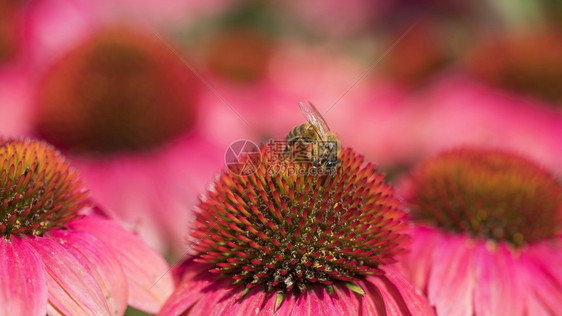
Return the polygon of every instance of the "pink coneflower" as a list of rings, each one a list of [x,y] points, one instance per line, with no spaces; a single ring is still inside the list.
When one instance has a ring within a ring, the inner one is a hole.
[[[128,303],[137,308],[154,313],[172,291],[173,281],[166,273],[167,265],[162,258],[139,239],[116,224],[97,215],[87,215],[88,195],[77,173],[53,147],[39,141],[26,139],[0,140],[0,259],[0,315],[116,315],[122,315]]]
[[[404,183],[402,193],[410,209],[410,215],[415,226],[412,230],[413,244],[412,251],[398,263],[407,277],[413,282],[417,289],[422,290],[441,315],[556,315],[562,308],[562,275],[559,268],[562,261],[561,243],[562,221],[562,186],[546,171],[527,159],[506,152],[484,149],[464,148],[443,153],[421,164]]]
[[[201,187],[214,172],[223,151],[215,151],[213,146],[197,135],[197,119],[198,97],[201,85],[199,80],[166,45],[152,34],[138,29],[113,27],[98,30],[51,67],[43,74],[33,114],[34,133],[67,152],[82,175],[96,202],[116,214],[118,219],[134,227],[142,237],[162,252],[183,253],[183,232],[190,216],[184,210],[196,202],[195,190],[185,190],[193,185]],[[168,213],[162,217],[163,209]]]
[[[430,315],[434,312],[400,275],[388,267],[397,255],[405,251],[408,238],[403,232],[406,228],[403,211],[390,186],[383,183],[384,176],[376,172],[374,165],[364,162],[362,157],[348,148],[341,153],[341,168],[330,175],[314,173],[315,169],[304,163],[294,163],[283,159],[282,152],[274,145],[266,145],[261,151],[249,155],[240,165],[220,174],[197,208],[192,247],[195,252],[176,272],[182,278],[175,292],[160,311],[160,315],[263,315],[276,313],[280,315]],[[242,170],[255,172],[246,176],[238,175]]]

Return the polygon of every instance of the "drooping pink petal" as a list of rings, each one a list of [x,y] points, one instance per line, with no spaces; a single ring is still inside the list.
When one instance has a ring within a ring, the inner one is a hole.
[[[360,314],[360,310],[361,304],[359,301],[360,297],[355,293],[354,293],[348,288],[344,286],[334,286],[334,292],[331,296],[334,303],[342,312],[342,315],[356,315]]]
[[[12,236],[8,241],[0,236],[0,315],[30,316],[45,316],[47,307],[47,276],[40,257],[30,245],[25,241],[16,236]]]
[[[562,309],[562,280],[559,276],[559,256],[549,254],[552,250],[545,249],[540,253],[530,253],[522,252],[519,262],[518,273],[523,277],[523,287],[525,291],[527,299],[527,313],[530,315],[554,315]]]
[[[210,275],[200,276],[198,277],[199,274],[204,275],[205,271],[202,267],[202,265],[194,264],[193,264],[192,260],[180,267],[184,276],[181,281],[177,286],[175,291],[168,299],[158,314],[162,316],[169,315],[177,315],[181,314],[196,303],[200,299],[205,296],[202,293],[203,289],[213,285],[214,280]]]
[[[300,295],[296,302],[291,315],[326,315],[333,316],[344,315],[347,313],[341,313],[341,309],[337,308],[325,289],[320,286],[315,286],[304,293]]]
[[[435,302],[437,314],[442,315],[473,315],[473,305],[474,271],[475,258],[474,247],[466,237],[460,236],[448,236],[442,242],[436,245],[433,255],[433,265],[430,272],[427,293],[430,302]]]
[[[211,299],[214,303],[205,306],[211,306],[207,313],[211,315],[255,315],[259,311],[259,307],[263,302],[258,299],[255,295],[251,296],[240,297],[241,291],[226,287],[219,288],[212,294],[217,297],[215,299]],[[248,303],[252,304],[252,308],[241,311],[242,303],[247,308]]]
[[[391,293],[382,278],[383,277],[369,277],[367,282],[362,282],[366,295],[363,295],[368,303],[368,298],[380,298],[380,300],[374,299],[372,303],[376,305],[377,314],[386,315],[406,315],[408,311],[401,297],[396,300],[397,293]],[[369,304],[364,307],[370,308]],[[392,290],[397,291],[394,289],[389,289]]]
[[[287,316],[291,315],[294,307],[296,303],[297,297],[296,295],[292,293],[288,293],[284,298],[283,300],[277,309],[276,314],[274,315]]]
[[[306,291],[301,293],[296,300],[295,304],[291,313],[291,315],[323,315],[317,306],[318,302],[314,302],[314,307],[312,304],[314,299],[310,297],[312,291]]]
[[[394,296],[393,300],[399,302],[402,300],[410,312],[420,315],[434,315],[435,313],[434,309],[432,308],[424,297],[422,293],[415,290],[410,283],[407,282],[402,275],[401,275],[391,267],[386,267],[384,266],[379,268],[384,271],[385,275],[380,278],[385,284],[386,292]],[[376,276],[371,276],[366,279],[371,280],[377,277]]]
[[[530,295],[529,294],[525,303],[526,305],[526,309],[527,315],[538,316],[549,316],[556,315],[556,311],[552,310],[549,310],[547,306],[542,303],[536,296]]]
[[[68,230],[70,231],[54,231],[47,234],[47,236],[54,240],[59,242],[67,251],[75,257],[87,268],[89,273],[96,279],[103,293],[106,298],[112,315],[123,315],[127,306],[128,291],[126,278],[120,264],[107,246],[92,235],[85,232]]]
[[[367,276],[365,280],[360,283],[366,294],[363,295],[365,312],[370,313],[393,315],[409,315],[409,314],[430,316],[435,315],[435,311],[421,294],[416,292],[412,285],[406,281],[403,276],[399,274],[391,268],[382,266],[381,268],[385,273],[385,275],[375,275]]]
[[[129,305],[149,313],[157,313],[166,300],[174,290],[174,282],[167,263],[158,253],[148,246],[139,238],[113,222],[92,216],[68,223],[70,227],[90,233],[110,247],[119,261],[128,280],[129,296]]]
[[[196,302],[190,310],[189,315],[194,316],[221,315],[236,315],[241,314],[235,312],[237,305],[237,301],[240,295],[240,291],[236,291],[230,286],[231,280],[226,279],[213,282],[209,287],[203,289],[199,295],[203,296]],[[217,311],[222,309],[223,313],[218,314],[214,311]],[[251,298],[243,298],[246,299],[253,299]]]
[[[404,256],[395,264],[398,269],[413,285],[417,290],[425,290],[427,287],[429,272],[432,265],[433,251],[436,247],[436,243],[442,238],[442,234],[437,229],[418,226],[413,228],[410,234],[416,238],[411,245],[410,250],[407,255]]]
[[[314,291],[311,291],[311,299],[318,304],[325,310],[322,312],[326,315],[349,315],[351,311],[350,312],[349,306],[347,309],[345,304],[355,303],[355,307],[359,305],[355,302],[347,302],[353,298],[348,297],[342,297],[341,300],[346,302],[335,301],[336,299],[326,291],[327,290],[320,285],[316,286]]]
[[[475,266],[476,277],[477,281],[474,292],[474,306],[476,315],[524,315],[524,305],[525,297],[522,292],[527,290],[522,289],[520,283],[519,276],[516,269],[514,260],[510,251],[505,245],[501,244],[494,249],[490,249],[482,244],[478,250]]]
[[[259,288],[254,288],[245,296],[249,298],[248,300],[245,299],[238,303],[238,306],[236,310],[231,310],[231,313],[237,313],[241,315],[274,315],[276,299],[276,293],[268,293]]]
[[[47,272],[47,282],[49,302],[50,306],[61,314],[72,315],[109,315],[110,313],[107,302],[101,289],[94,277],[88,272],[88,268],[84,265],[57,242],[47,237],[35,237],[28,240],[28,241],[40,255]]]

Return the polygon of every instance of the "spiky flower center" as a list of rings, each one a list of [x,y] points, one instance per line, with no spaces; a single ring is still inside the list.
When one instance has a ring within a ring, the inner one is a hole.
[[[100,32],[72,51],[47,72],[38,95],[37,133],[60,148],[81,152],[96,153],[111,153],[119,151],[141,150],[162,144],[188,130],[194,121],[194,111],[199,83],[195,76],[182,64],[180,59],[160,40],[141,33],[125,29],[109,29]]]
[[[414,171],[411,178],[410,192],[406,194],[406,200],[410,207],[413,218],[418,221],[432,224],[452,232],[468,233],[474,237],[498,241],[505,241],[517,246],[549,238],[560,232],[562,227],[562,186],[547,172],[528,160],[515,155],[498,151],[466,148],[444,153],[426,162]]]
[[[364,163],[362,157],[347,149],[341,153],[342,168],[332,175],[321,175],[313,173],[310,166],[274,159],[264,159],[257,164],[256,172],[244,177],[223,172],[203,198],[196,211],[195,232],[191,235],[195,240],[195,250],[199,252],[197,261],[211,264],[211,272],[234,278],[234,284],[242,284],[249,288],[262,284],[269,290],[289,291],[294,288],[305,290],[309,282],[318,282],[327,286],[337,281],[353,281],[363,275],[379,273],[378,266],[393,262],[395,255],[402,252],[407,236],[402,233],[405,228],[404,215],[391,187],[383,183],[384,175],[376,173],[374,165]],[[272,146],[263,146],[262,157],[270,150]]]
[[[21,140],[7,140],[1,143],[0,148],[0,234],[7,238],[12,234],[31,234],[40,236],[50,229],[59,228],[69,221],[78,217],[77,212],[86,206],[87,193],[82,187],[82,183],[76,172],[52,146],[36,140],[23,139]]]
[[[552,101],[562,101],[562,90],[559,86],[562,82],[562,32],[545,31],[543,32],[532,32],[509,38],[495,39],[476,48],[473,53],[469,55],[469,70],[480,79],[492,84],[508,90],[530,94]],[[501,56],[501,58],[490,58],[490,56]]]

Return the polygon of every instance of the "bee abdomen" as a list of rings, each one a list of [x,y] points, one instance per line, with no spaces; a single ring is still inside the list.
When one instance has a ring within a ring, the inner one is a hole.
[[[303,140],[307,138],[307,134],[306,132],[307,130],[306,125],[308,124],[302,124],[298,126],[297,126],[290,131],[287,135],[286,139],[288,147],[289,146],[291,146],[298,142]]]

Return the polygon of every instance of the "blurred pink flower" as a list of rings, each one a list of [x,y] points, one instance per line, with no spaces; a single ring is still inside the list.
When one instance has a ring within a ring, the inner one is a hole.
[[[222,172],[202,198],[197,208],[192,235],[192,257],[176,269],[175,274],[182,280],[158,315],[269,315],[274,313],[281,315],[434,315],[433,311],[424,298],[415,292],[407,282],[389,266],[397,255],[406,251],[409,238],[402,233],[408,227],[403,220],[406,214],[401,210],[392,188],[383,182],[384,176],[376,172],[374,165],[364,162],[363,157],[348,148],[341,153],[342,169],[330,176],[315,174],[308,164],[288,161],[278,154],[276,145],[264,145],[262,149],[241,159],[240,164]],[[241,175],[251,161],[253,173]]]
[[[404,181],[400,191],[410,209],[410,216],[415,225],[411,230],[413,238],[412,251],[401,258],[397,264],[398,268],[418,289],[426,294],[431,304],[436,306],[439,315],[555,315],[562,309],[562,275],[559,268],[562,261],[562,186],[547,172],[528,160],[506,152],[485,149],[465,148],[443,153],[426,161],[416,168],[408,179]]]
[[[26,139],[4,140],[0,146],[1,189],[0,224],[0,279],[0,315],[60,315],[123,315],[127,304],[155,314],[173,289],[172,277],[166,274],[168,266],[162,257],[136,237],[108,219],[88,213],[88,196],[77,173],[52,146],[38,141]]]
[[[92,193],[92,199],[161,252],[175,257],[184,252],[184,233],[189,221],[189,210],[196,201],[196,188],[203,186],[222,164],[223,149],[207,141],[199,134],[198,99],[202,85],[199,80],[165,44],[153,36],[133,27],[110,27],[98,29],[85,37],[62,57],[50,64],[42,75],[35,93],[35,103],[31,112],[32,134],[43,138],[68,153],[79,170]]]

